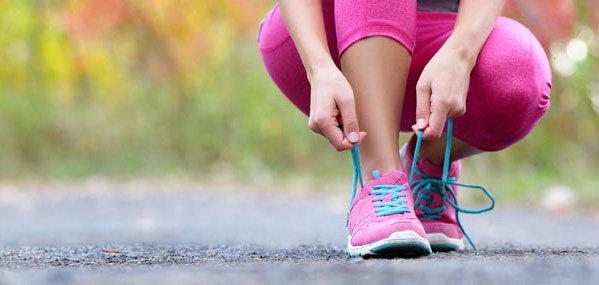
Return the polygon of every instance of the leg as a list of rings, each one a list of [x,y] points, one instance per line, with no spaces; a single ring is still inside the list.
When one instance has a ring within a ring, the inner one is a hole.
[[[369,133],[362,147],[362,157],[365,164],[365,177],[370,177],[369,171],[373,169],[384,171],[401,168],[396,153],[398,143],[399,123],[405,91],[405,81],[410,63],[410,54],[414,45],[413,34],[414,30],[416,5],[414,0],[404,1],[397,0],[383,1],[341,1],[323,0],[323,13],[331,55],[339,67],[339,54],[343,54],[344,64],[343,70],[354,88],[361,127]],[[310,86],[296,49],[285,27],[276,5],[263,22],[259,38],[260,51],[267,70],[275,83],[291,102],[307,115],[309,114]],[[359,14],[354,11],[364,11]]]
[[[335,14],[344,16],[336,17],[341,57],[341,67],[352,87],[356,98],[357,113],[361,129],[369,133],[360,146],[364,177],[369,177],[373,170],[385,172],[402,169],[401,162],[396,154],[399,143],[400,122],[407,77],[411,59],[411,52],[413,41],[408,35],[412,34],[415,12],[415,1],[359,1],[365,7],[356,7],[353,1],[336,1]],[[354,18],[349,11],[362,8],[365,15],[360,15]]]
[[[354,89],[361,128],[369,133],[362,145],[362,157],[370,169],[379,169],[383,171],[401,169],[397,156],[399,125],[405,89],[405,81],[410,62],[410,55],[414,45],[413,35],[416,6],[415,0],[359,0],[355,1],[341,0],[323,0],[323,12],[333,59],[338,60],[339,54],[343,54],[343,71]],[[423,228],[414,211],[412,196],[405,173],[398,171],[390,171],[382,175],[373,173],[373,180],[359,187],[354,185],[348,218],[349,237],[348,242],[348,254],[352,256],[364,255],[415,256],[430,254],[431,250]],[[291,42],[278,13],[272,14],[265,20],[260,47],[262,57],[269,73],[284,94],[305,113],[309,114],[310,86],[296,50]],[[330,16],[329,4],[334,3],[334,17]],[[334,29],[327,23],[332,17],[335,21]],[[331,30],[335,31],[335,39],[331,40]],[[339,45],[331,45],[335,40]]]
[[[371,37],[353,44],[344,54],[341,59],[342,69],[352,87],[356,97],[357,113],[361,129],[369,133],[360,146],[361,150],[364,176],[368,178],[374,169],[384,172],[401,169],[401,164],[396,154],[399,143],[400,122],[408,70],[411,58],[410,54],[402,45],[386,37]]]
[[[431,251],[424,230],[414,211],[411,191],[405,173],[400,171],[402,167],[397,154],[401,115],[412,51],[416,6],[416,0],[361,0],[357,1],[335,0],[336,24],[342,70],[352,87],[356,100],[357,114],[361,129],[369,133],[360,145],[363,177],[374,178],[362,187],[353,200],[349,216],[349,226],[350,236],[348,244],[349,255],[428,255]],[[378,170],[386,173],[381,175],[371,171]]]

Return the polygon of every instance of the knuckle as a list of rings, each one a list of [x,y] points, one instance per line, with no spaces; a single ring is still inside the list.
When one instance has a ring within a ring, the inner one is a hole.
[[[346,104],[351,102],[351,98],[348,96],[339,96],[338,101],[341,103],[346,103]]]
[[[315,122],[316,126],[320,126],[324,125],[327,119],[326,120],[326,116],[318,115],[316,115],[314,119],[314,124]]]
[[[309,121],[308,125],[309,129],[313,131],[314,132],[318,133],[318,126],[315,121],[311,120],[312,121]]]
[[[339,99],[339,103],[340,107],[345,108],[351,108],[353,105],[353,98],[352,98],[348,96],[344,96],[340,98]],[[344,111],[349,111],[347,110],[346,110]]]
[[[447,108],[451,106],[452,106],[452,101],[450,99],[446,98],[443,98],[438,100],[438,104],[440,107]]]
[[[417,83],[416,87],[416,91],[419,93],[423,93],[427,91],[427,87],[426,84],[421,83]]]
[[[348,121],[344,121],[344,127],[347,131],[351,131],[356,130],[358,129],[357,124],[354,120],[346,120]]]
[[[466,108],[466,107],[462,102],[458,101],[454,101],[451,106],[450,109],[450,115],[455,116],[460,116],[465,114]]]
[[[452,105],[455,106],[456,109],[461,109],[465,106],[463,106],[463,102],[459,99],[453,99],[452,101]]]
[[[441,132],[436,129],[435,129],[433,130],[432,130],[431,134],[431,138],[434,139],[439,139],[441,136]]]
[[[430,128],[430,134],[431,138],[437,138],[441,135],[439,134],[443,131],[439,127],[431,125]]]

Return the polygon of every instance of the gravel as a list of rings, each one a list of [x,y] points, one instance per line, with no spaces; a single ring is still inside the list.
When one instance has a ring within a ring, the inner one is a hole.
[[[0,284],[291,284],[389,284],[393,283],[444,284],[599,284],[599,222],[584,216],[557,217],[538,212],[502,208],[486,215],[464,217],[463,222],[476,240],[480,250],[448,253],[435,253],[429,257],[413,259],[375,259],[347,258],[344,253],[345,236],[343,203],[345,195],[290,197],[249,193],[221,197],[200,192],[162,194],[112,191],[107,193],[0,193]]]

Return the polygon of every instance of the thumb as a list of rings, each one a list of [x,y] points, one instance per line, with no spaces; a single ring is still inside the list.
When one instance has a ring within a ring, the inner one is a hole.
[[[419,81],[416,88],[416,97],[417,101],[416,108],[416,127],[421,130],[425,128],[428,124],[430,113],[430,107],[431,87],[430,82],[426,81],[421,82]]]
[[[358,143],[361,137],[356,113],[355,102],[351,96],[350,99],[341,100],[338,104],[339,110],[341,114],[343,125],[344,134],[348,141],[352,143]]]

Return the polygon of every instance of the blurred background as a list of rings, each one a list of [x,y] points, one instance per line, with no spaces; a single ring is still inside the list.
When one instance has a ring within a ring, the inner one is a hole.
[[[145,180],[189,181],[214,185],[228,184],[277,191],[350,191],[352,174],[349,153],[336,153],[326,141],[308,130],[307,119],[282,96],[268,77],[261,63],[256,44],[257,25],[275,1],[269,0],[169,0],[141,1],[111,0],[0,0],[0,183],[6,185],[31,181],[83,181],[100,178],[114,181]],[[504,13],[523,22],[541,40],[549,55],[554,75],[551,108],[538,127],[528,138],[506,151],[481,155],[465,162],[465,181],[486,184],[503,205],[541,206],[559,211],[599,209],[599,0],[511,0]]]

